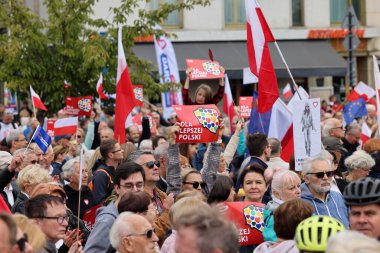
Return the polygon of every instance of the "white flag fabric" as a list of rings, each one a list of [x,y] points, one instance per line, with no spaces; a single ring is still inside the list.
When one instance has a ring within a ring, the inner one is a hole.
[[[292,98],[290,100],[287,105],[289,110],[293,113],[294,113],[294,109],[293,109],[295,101],[300,101],[300,99],[299,95],[300,95],[302,100],[304,100],[309,99],[309,95],[306,91],[302,86],[298,86],[298,88],[299,96],[297,92],[294,93]]]
[[[376,57],[374,55],[373,57],[374,77],[376,92],[375,91],[376,95],[377,113],[377,121],[379,127],[380,125],[380,112],[379,114],[380,106],[380,73],[379,68]],[[380,131],[379,128],[377,132],[379,136]]]
[[[80,159],[79,176],[79,184],[78,191],[81,191],[82,184],[83,174],[83,167],[84,151],[84,144],[81,144],[80,155]]]

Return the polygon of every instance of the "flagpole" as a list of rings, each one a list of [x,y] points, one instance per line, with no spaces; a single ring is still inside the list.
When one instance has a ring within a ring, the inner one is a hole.
[[[280,55],[280,56],[286,67],[287,71],[289,74],[292,81],[292,83],[301,101],[302,99],[302,97],[301,97],[294,79],[287,64],[281,51],[278,45],[277,41],[274,42],[274,43]]]
[[[80,217],[81,197],[82,180],[83,176],[82,168],[83,166],[83,153],[84,149],[83,148],[83,144],[81,144],[80,155],[79,177],[78,192],[78,205],[77,222],[77,228],[76,241],[78,241],[79,237]]]
[[[41,125],[38,125],[32,136],[29,141],[27,146],[23,154],[24,155],[25,155],[34,137],[38,130],[39,130],[40,126]]]

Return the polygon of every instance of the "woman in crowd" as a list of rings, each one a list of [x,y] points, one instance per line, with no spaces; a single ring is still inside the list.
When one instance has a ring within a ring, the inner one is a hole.
[[[251,202],[262,203],[263,197],[267,189],[267,186],[264,175],[264,169],[257,164],[254,164],[250,165],[242,171],[240,176],[243,184],[244,195],[245,193],[244,201]]]
[[[235,193],[235,191],[232,179],[230,177],[223,175],[218,175],[216,179],[213,187],[211,191],[208,196],[207,203],[212,204],[216,204],[224,202],[230,202],[234,201]]]
[[[34,253],[40,253],[44,248],[45,243],[46,241],[46,237],[39,226],[36,223],[36,222],[28,218],[24,215],[20,214],[16,214],[12,216],[15,221],[20,229],[26,234],[28,239],[28,243],[32,246],[33,250],[31,251]]]

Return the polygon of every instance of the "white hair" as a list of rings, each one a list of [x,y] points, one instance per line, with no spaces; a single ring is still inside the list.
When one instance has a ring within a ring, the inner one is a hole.
[[[352,170],[361,169],[370,169],[375,165],[375,161],[374,160],[369,154],[362,150],[357,150],[359,151],[356,151],[350,156],[346,159],[344,163],[350,173]]]
[[[153,147],[152,140],[148,139],[143,139],[145,140],[142,140],[139,146],[139,149],[142,150],[146,150],[153,151]]]
[[[6,138],[6,142],[8,146],[10,146],[12,142],[12,141],[19,140],[19,136],[24,134],[23,133],[20,129],[14,129],[12,130],[8,133],[8,134]]]
[[[325,252],[328,253],[378,253],[380,248],[380,242],[373,238],[367,236],[359,232],[350,230],[345,230],[347,231],[340,232],[333,236],[331,236],[328,240],[327,248]]]
[[[286,186],[290,183],[296,181],[296,180],[300,180],[298,175],[294,172],[289,170],[285,170],[283,169],[279,171],[277,171],[274,173],[271,185],[272,190],[274,190],[278,192],[281,192],[284,188]]]
[[[307,158],[304,162],[302,166],[302,171],[304,175],[305,175],[311,172],[312,170],[312,164],[317,161],[324,161],[328,163],[329,165],[329,169],[331,169],[331,161],[324,156],[326,155],[320,154],[319,155],[312,157]]]
[[[74,173],[74,167],[75,163],[80,163],[80,158],[78,157],[68,160],[62,167],[63,176],[66,180],[67,179]]]
[[[323,125],[322,132],[322,138],[329,137],[330,135],[330,130],[334,128],[335,126],[336,120],[338,119],[330,118],[326,120],[325,121]]]
[[[109,237],[111,245],[118,251],[120,245],[121,239],[124,235],[131,233],[132,228],[131,227],[130,222],[125,222],[126,218],[132,215],[134,215],[134,213],[130,212],[122,212],[117,218],[113,224],[110,230]]]

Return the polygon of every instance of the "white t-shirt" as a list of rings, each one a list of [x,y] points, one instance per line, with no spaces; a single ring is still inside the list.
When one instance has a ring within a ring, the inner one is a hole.
[[[5,138],[6,138],[8,134],[10,131],[18,128],[17,124],[15,123],[3,124],[5,123],[0,122],[1,127],[0,134],[0,141],[1,141]],[[15,127],[12,126],[14,125]]]

